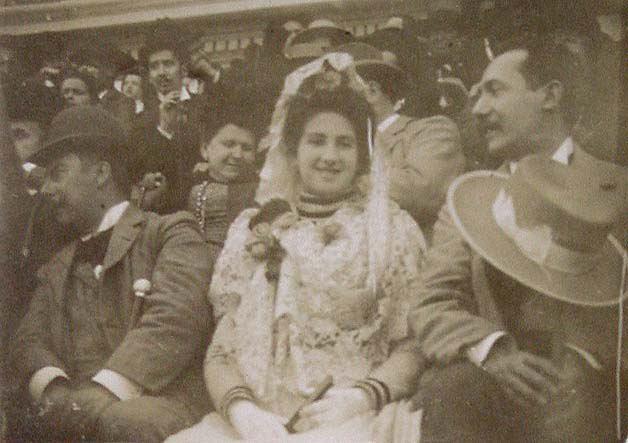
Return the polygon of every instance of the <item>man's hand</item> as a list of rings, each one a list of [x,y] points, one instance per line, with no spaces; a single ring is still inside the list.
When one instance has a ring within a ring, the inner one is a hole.
[[[145,174],[139,184],[139,189],[137,193],[138,205],[141,208],[145,210],[152,210],[159,209],[164,203],[163,198],[168,188],[168,184],[165,176],[159,172]]]
[[[69,412],[69,421],[72,428],[78,435],[88,438],[93,431],[100,416],[105,409],[115,402],[120,401],[117,397],[105,388],[97,383],[91,382],[85,386],[73,391],[68,398],[68,402],[71,409]]]
[[[159,127],[167,133],[174,135],[177,131],[179,125],[180,115],[178,104],[180,101],[180,90],[176,90],[168,93],[163,101],[159,104]]]
[[[283,442],[288,435],[285,425],[287,421],[286,419],[261,408],[252,402],[245,400],[237,400],[229,408],[229,418],[232,425],[243,439],[248,440],[264,442]]]
[[[520,407],[531,408],[546,405],[557,391],[561,376],[558,368],[549,360],[517,349],[513,342],[505,338],[496,342],[483,366],[484,369],[495,377],[509,397]]]
[[[54,419],[54,417],[59,415],[64,409],[67,401],[72,392],[66,379],[59,377],[50,382],[43,392],[39,405],[39,415],[46,419]]]

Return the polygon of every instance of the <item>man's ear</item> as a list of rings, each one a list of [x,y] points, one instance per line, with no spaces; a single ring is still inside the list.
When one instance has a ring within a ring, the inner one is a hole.
[[[102,188],[112,177],[111,166],[109,162],[105,161],[99,161],[96,166],[96,177],[97,183],[99,188]]]
[[[543,86],[543,90],[545,94],[542,105],[542,109],[549,111],[559,109],[561,102],[563,98],[564,90],[563,84],[557,80],[553,80]]]

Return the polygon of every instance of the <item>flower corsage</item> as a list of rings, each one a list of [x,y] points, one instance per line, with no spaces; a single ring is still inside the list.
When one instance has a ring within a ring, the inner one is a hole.
[[[246,248],[253,258],[257,260],[266,262],[266,277],[268,281],[277,281],[282,260],[285,256],[285,252],[280,243],[278,237],[281,232],[287,229],[291,226],[298,220],[298,216],[292,212],[290,206],[285,200],[273,199],[261,207],[259,213],[250,220],[249,227],[253,237],[246,243]]]

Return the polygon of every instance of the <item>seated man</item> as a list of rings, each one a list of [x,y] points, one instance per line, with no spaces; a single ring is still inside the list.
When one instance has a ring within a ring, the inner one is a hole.
[[[224,244],[229,226],[241,211],[254,205],[254,196],[258,181],[258,175],[255,167],[257,142],[259,131],[257,118],[253,114],[254,105],[235,100],[221,108],[220,112],[202,126],[200,152],[205,161],[197,164],[194,173],[197,184],[193,186],[189,197],[188,208],[195,216],[209,243],[220,250]]]
[[[42,193],[53,202],[56,219],[64,225],[74,225],[81,236],[59,252],[40,270],[40,282],[28,311],[15,335],[12,363],[38,408],[35,417],[41,438],[57,440],[158,441],[196,422],[209,408],[201,373],[203,356],[212,332],[211,310],[205,299],[212,263],[193,218],[183,213],[161,216],[140,211],[128,203],[129,184],[122,155],[126,141],[118,122],[98,106],[76,106],[63,111],[53,121],[43,147],[32,160],[47,167]]]
[[[389,166],[389,194],[401,207],[410,213],[425,233],[429,236],[438,211],[444,202],[448,187],[455,177],[464,172],[465,162],[458,129],[455,123],[445,116],[436,116],[420,119],[415,119],[399,113],[410,88],[407,74],[398,67],[395,60],[387,58],[387,53],[362,43],[353,43],[337,47],[335,51],[348,53],[353,56],[357,73],[364,81],[364,85],[354,85],[355,88],[361,90],[368,102],[375,121],[374,141],[377,149],[383,150]]]
[[[610,232],[626,213],[626,170],[579,151],[566,165],[540,154],[522,159],[512,175],[481,171],[462,176],[451,185],[447,205],[436,223],[433,248],[427,254],[424,277],[411,322],[425,354],[435,365],[422,379],[415,405],[424,409],[421,442],[482,442],[486,441],[569,442],[614,441],[621,425],[624,439],[628,423],[628,355],[625,329],[619,330],[625,293],[626,252]],[[616,350],[623,337],[623,355]],[[619,391],[624,403],[615,401]]]

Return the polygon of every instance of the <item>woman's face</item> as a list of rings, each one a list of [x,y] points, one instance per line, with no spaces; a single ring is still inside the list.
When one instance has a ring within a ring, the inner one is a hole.
[[[221,128],[211,140],[208,144],[204,145],[201,149],[201,153],[204,159],[208,161],[210,175],[215,179],[221,182],[232,182],[239,178],[248,171],[252,170],[255,160],[255,151],[256,145],[255,138],[252,132],[234,124],[229,123]]]
[[[122,91],[126,96],[131,98],[135,100],[141,100],[141,78],[139,75],[131,74],[126,75],[122,84]]]
[[[309,119],[305,126],[297,148],[297,163],[301,184],[306,192],[323,198],[336,198],[348,193],[353,185],[358,169],[358,144],[356,134],[353,126],[346,117],[334,112],[321,112]]]
[[[61,94],[66,108],[73,106],[89,104],[91,100],[87,86],[83,80],[79,78],[70,77],[65,79],[64,79],[61,85]]]

